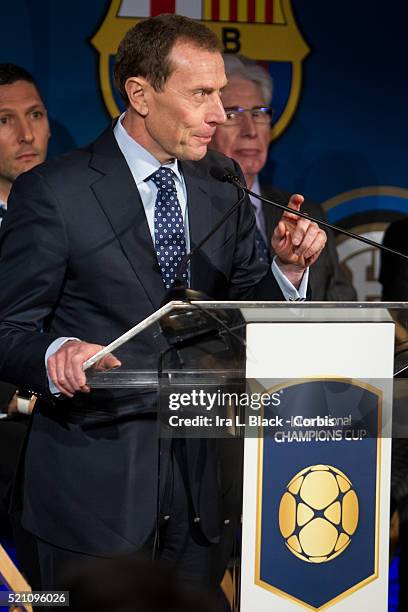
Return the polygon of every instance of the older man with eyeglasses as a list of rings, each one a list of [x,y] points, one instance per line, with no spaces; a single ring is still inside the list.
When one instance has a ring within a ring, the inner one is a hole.
[[[254,61],[242,55],[225,54],[224,58],[225,68],[228,83],[223,92],[222,99],[227,118],[225,123],[218,126],[210,147],[236,160],[241,167],[248,187],[255,192],[279,203],[286,204],[290,200],[296,203],[304,199],[298,195],[292,196],[268,184],[260,183],[258,175],[266,164],[270,139],[270,132],[273,120],[272,95],[272,80],[268,72]],[[347,301],[356,299],[355,290],[342,271],[339,264],[334,236],[328,232],[328,241],[325,249],[318,260],[310,270],[309,282],[313,300]],[[281,210],[264,204],[255,198],[251,197],[256,219],[256,248],[259,259],[270,262],[274,254],[271,243],[271,235],[281,216]],[[324,213],[320,205],[306,200],[301,209],[315,217],[325,219]]]

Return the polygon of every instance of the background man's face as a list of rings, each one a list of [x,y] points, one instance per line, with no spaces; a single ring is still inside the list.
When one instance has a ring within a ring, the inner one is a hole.
[[[20,80],[12,84],[0,86],[0,182],[12,183],[20,174],[43,162],[46,158],[48,142],[50,133],[46,109],[35,86],[31,83]]]
[[[225,115],[220,97],[220,91],[226,84],[223,59],[220,53],[198,48],[192,43],[182,41],[175,44],[169,56],[175,68],[166,82],[162,91],[157,92],[149,85],[144,95],[149,109],[144,121],[145,129],[145,141],[141,142],[162,164],[173,158],[188,160],[199,160],[206,154],[208,145],[215,131],[217,125],[225,121]]]
[[[239,125],[228,125],[228,123],[218,126],[210,147],[232,158],[238,162],[244,174],[248,186],[252,186],[255,175],[259,173],[266,162],[268,150],[270,128],[269,124],[255,124],[250,114],[244,112]],[[222,98],[224,108],[233,107],[252,108],[266,105],[259,86],[253,82],[238,77],[232,76],[223,91]]]

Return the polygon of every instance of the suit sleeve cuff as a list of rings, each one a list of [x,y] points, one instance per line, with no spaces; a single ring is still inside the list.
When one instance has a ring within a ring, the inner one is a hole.
[[[48,374],[48,369],[47,365],[49,357],[51,357],[61,346],[67,342],[72,340],[79,341],[79,339],[74,337],[60,337],[53,341],[49,346],[46,352],[45,357],[45,366],[47,373],[49,387],[51,394],[57,396],[61,394],[55,385],[51,380]]]
[[[309,275],[309,268],[306,269],[303,275],[302,280],[298,289],[297,290],[282,272],[276,263],[276,255],[272,261],[271,268],[272,272],[284,296],[287,301],[302,301],[306,300]]]

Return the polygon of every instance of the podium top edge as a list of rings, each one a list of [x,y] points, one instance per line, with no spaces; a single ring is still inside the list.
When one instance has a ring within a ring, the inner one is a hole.
[[[190,302],[176,301],[168,303],[175,308],[180,307],[184,307],[190,303],[205,308],[257,308],[288,308],[323,309],[365,309],[370,310],[374,309],[381,310],[403,310],[408,309],[408,302],[376,302],[372,301],[364,302],[339,302],[317,301],[192,301]]]

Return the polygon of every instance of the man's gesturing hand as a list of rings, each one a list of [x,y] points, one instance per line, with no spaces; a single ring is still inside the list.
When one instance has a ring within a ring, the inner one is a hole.
[[[89,392],[89,388],[86,383],[86,377],[83,368],[83,363],[103,348],[101,345],[88,343],[74,340],[65,342],[54,354],[50,356],[47,362],[48,375],[59,391],[66,396],[71,397],[78,391],[85,392]],[[108,354],[99,361],[92,367],[96,370],[108,370],[112,368],[119,367],[122,363],[112,354]]]
[[[277,262],[279,266],[289,279],[292,274],[298,277],[293,283],[296,287],[297,280],[303,275],[304,270],[315,262],[326,244],[327,238],[326,234],[316,223],[285,211],[274,231],[272,238],[272,246],[278,258]],[[303,196],[295,194],[290,197],[288,206],[294,210],[300,210],[302,204],[304,200]]]

